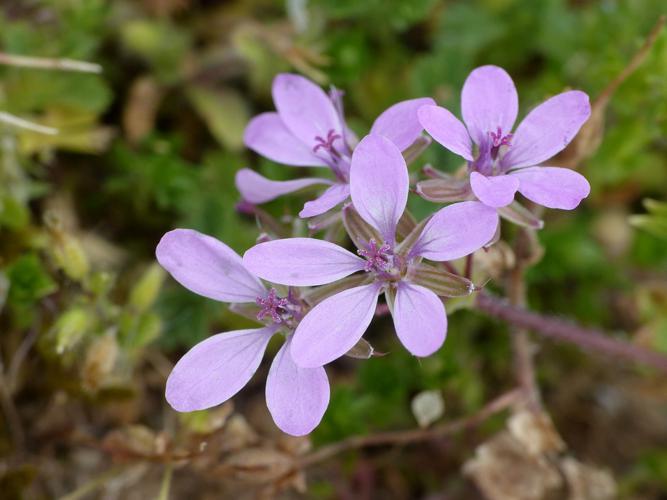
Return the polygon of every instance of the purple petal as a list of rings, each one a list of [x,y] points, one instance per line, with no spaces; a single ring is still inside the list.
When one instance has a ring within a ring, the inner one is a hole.
[[[483,203],[491,207],[497,208],[507,206],[513,201],[515,193],[519,188],[519,181],[512,176],[504,175],[486,177],[478,172],[471,172],[470,177],[470,185],[475,196]]]
[[[233,396],[246,385],[259,366],[271,336],[275,331],[275,326],[266,328],[234,331],[215,335],[197,344],[180,359],[170,374],[166,384],[166,399],[175,410],[185,412],[206,409],[222,403]]]
[[[297,191],[306,187],[318,184],[332,184],[330,180],[318,178],[308,178],[285,181],[274,181],[266,178],[252,170],[246,168],[238,171],[235,178],[235,184],[243,199],[251,203],[256,204],[265,203],[283,195]]]
[[[299,368],[291,358],[290,349],[291,340],[287,340],[275,357],[269,372],[266,385],[266,403],[275,423],[281,430],[291,435],[298,436],[309,434],[320,422],[329,403],[330,390],[327,376],[324,367],[310,368]]]
[[[518,98],[515,86],[511,78],[505,70],[497,66],[488,65],[477,68],[470,73],[463,86],[461,97],[461,106],[463,119],[473,140],[478,145],[489,138],[489,132],[496,133],[499,127],[504,135],[510,133],[516,119],[518,110]]]
[[[338,114],[332,102],[324,91],[318,86],[306,78],[295,74],[284,73],[276,76],[273,82],[272,92],[275,105],[282,121],[290,132],[304,143],[311,151],[317,144],[316,137],[326,138],[330,130],[341,136],[340,142],[333,145],[339,146],[342,142],[343,127],[341,125]]]
[[[261,243],[249,249],[243,257],[243,265],[258,276],[270,282],[293,286],[314,286],[333,282],[363,269],[365,264],[364,260],[341,247],[328,241],[306,238],[288,238]]]
[[[521,169],[511,173],[512,177],[519,178],[519,192],[524,196],[534,202],[549,208],[571,210],[577,207],[581,201],[590,194],[590,186],[586,178],[577,172],[566,168],[541,166]]]
[[[392,316],[397,335],[402,343],[413,355],[423,357],[431,355],[441,347],[445,340],[447,328],[447,319],[444,304],[435,293],[425,287],[405,282],[400,282],[397,288]]]
[[[530,112],[519,125],[512,139],[512,144],[502,160],[502,165],[506,168],[515,168],[536,165],[552,157],[567,146],[590,116],[590,105],[588,96],[582,91],[568,91],[555,96],[549,99]]]
[[[400,102],[393,105],[380,114],[371,127],[370,133],[382,135],[390,140],[402,151],[408,148],[421,135],[423,128],[419,122],[417,114],[419,108],[425,105],[435,105],[435,101],[430,98],[418,98]]]
[[[314,154],[310,145],[305,143],[293,135],[286,127],[277,113],[273,112],[267,112],[254,117],[249,123],[244,132],[244,143],[248,148],[269,159],[279,163],[295,166],[327,166],[325,162]]]
[[[324,193],[314,200],[305,203],[303,208],[299,213],[299,217],[303,218],[307,218],[323,214],[348,198],[350,193],[349,184],[335,183],[324,191]]]
[[[434,261],[445,261],[458,259],[479,249],[485,245],[494,237],[499,220],[496,210],[476,201],[467,201],[450,205],[437,211],[426,225],[412,251],[411,255],[419,255]]]
[[[162,267],[166,269],[176,281],[194,293],[219,301],[237,303],[254,302],[257,296],[263,296],[266,290],[259,280],[244,267],[241,257],[223,243],[214,238],[190,229],[175,229],[165,234],[160,241],[156,250],[157,259]]]
[[[296,364],[302,367],[309,368],[323,366],[345,354],[358,342],[368,327],[373,317],[377,305],[379,284],[374,283],[349,289],[327,298],[315,306],[301,321],[296,330],[292,340],[291,355]]]
[[[472,144],[470,136],[465,126],[450,112],[446,109],[438,106],[434,106],[428,105],[419,109],[418,113],[419,121],[424,128],[433,138],[436,141],[446,148],[469,161],[473,161],[472,150]]]
[[[406,207],[409,187],[409,181],[406,163],[399,149],[387,138],[377,135],[367,135],[359,144],[353,152],[350,174],[350,188],[353,205],[359,214],[366,222],[375,227],[387,242],[394,242],[396,226]]]

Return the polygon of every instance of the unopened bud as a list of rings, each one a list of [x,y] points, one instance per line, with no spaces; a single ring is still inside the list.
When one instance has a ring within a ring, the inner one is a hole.
[[[165,277],[165,271],[155,262],[146,270],[132,290],[130,294],[129,305],[139,312],[144,312],[152,306],[156,299]]]

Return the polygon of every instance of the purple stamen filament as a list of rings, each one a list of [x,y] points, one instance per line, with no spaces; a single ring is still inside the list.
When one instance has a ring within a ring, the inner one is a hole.
[[[358,254],[366,259],[364,270],[368,272],[374,271],[380,274],[384,275],[389,273],[393,264],[393,254],[391,246],[386,243],[380,246],[375,239],[371,239],[366,246],[366,248],[358,250]]]
[[[257,315],[257,320],[262,320],[269,315],[274,323],[283,323],[283,316],[287,311],[290,302],[288,298],[279,298],[275,289],[271,288],[266,297],[257,297],[256,302],[261,308]]]
[[[496,132],[488,132],[491,139],[491,156],[494,160],[497,158],[499,150],[502,146],[510,147],[513,134],[511,133],[504,135],[503,134],[501,127],[497,127]]]
[[[340,153],[336,149],[333,144],[337,139],[342,139],[341,135],[336,133],[333,129],[328,131],[326,139],[325,139],[320,136],[316,136],[315,139],[317,143],[313,148],[313,152],[317,153],[320,148],[328,152],[333,159],[340,159],[341,157]]]

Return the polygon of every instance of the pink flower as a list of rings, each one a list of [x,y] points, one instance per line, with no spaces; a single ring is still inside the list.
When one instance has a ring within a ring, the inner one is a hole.
[[[497,208],[507,206],[512,202],[517,191],[530,200],[546,207],[570,210],[576,208],[582,199],[588,196],[590,189],[589,183],[582,175],[570,169],[540,165],[566,147],[590,116],[589,97],[581,91],[568,91],[552,97],[530,112],[512,133],[518,110],[518,96],[512,79],[503,69],[496,66],[484,66],[471,71],[463,87],[461,97],[461,107],[464,125],[447,109],[433,105],[424,106],[418,110],[419,121],[429,134],[444,147],[468,160],[471,188],[476,197],[486,205]],[[477,154],[473,154],[473,142],[478,148]]]
[[[306,178],[287,181],[272,181],[249,169],[241,169],[236,175],[236,185],[245,201],[255,204],[263,203],[285,194],[318,184],[329,186],[320,197],[306,203],[299,215],[304,218],[320,215],[349,198],[350,157],[357,140],[347,126],[343,115],[341,93],[334,88],[329,96],[319,87],[302,76],[284,73],[274,78],[272,92],[277,112],[269,112],[258,115],[247,126],[244,136],[246,146],[259,154],[276,162],[299,167],[308,166],[330,168],[336,180],[321,178]],[[418,98],[397,103],[386,110],[377,118],[371,129],[371,133],[381,134],[393,141],[400,150],[406,150],[421,135],[423,130],[417,119],[417,110],[422,106],[436,103],[430,98]]]
[[[260,308],[257,318],[266,322],[264,328],[233,331],[214,335],[194,346],[178,361],[167,380],[166,399],[175,410],[185,412],[206,409],[220,404],[232,397],[247,384],[259,366],[271,336],[282,330],[288,338],[273,360],[266,383],[266,402],[274,421],[284,432],[294,435],[309,434],[319,423],[329,403],[329,384],[324,367],[300,368],[292,360],[290,355],[291,333],[303,314],[303,305],[293,297],[278,297],[274,288],[267,290],[260,280],[245,268],[240,257],[226,245],[214,238],[189,229],[176,229],[165,234],[156,248],[157,260],[179,283],[194,293],[222,302],[239,303],[256,303]]]
[[[381,135],[371,134],[363,139],[354,151],[351,161],[350,188],[352,202],[357,212],[377,233],[377,237],[363,243],[356,255],[330,242],[307,238],[292,238],[262,243],[248,250],[243,259],[245,266],[258,276],[273,282],[296,286],[312,286],[330,283],[356,272],[364,272],[368,275],[367,283],[338,293],[317,304],[301,321],[295,331],[291,349],[294,362],[303,367],[321,366],[343,355],[357,343],[366,330],[374,314],[379,293],[387,293],[397,335],[406,348],[416,356],[427,356],[438,350],[446,338],[447,320],[443,302],[432,290],[415,282],[412,275],[423,258],[438,261],[454,260],[474,252],[492,239],[497,229],[498,218],[495,210],[475,201],[460,203],[443,208],[434,214],[408,246],[396,241],[396,227],[406,207],[409,185],[406,164],[398,147]]]

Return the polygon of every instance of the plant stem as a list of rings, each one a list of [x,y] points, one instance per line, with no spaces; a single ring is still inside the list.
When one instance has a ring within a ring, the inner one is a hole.
[[[523,390],[529,408],[536,410],[541,406],[539,388],[537,383],[533,357],[535,349],[525,329],[519,328],[512,337],[515,375],[518,383]],[[515,243],[515,252],[517,256],[516,264],[510,272],[508,287],[508,296],[510,304],[522,307],[526,306],[526,289],[524,273],[530,260],[525,258],[533,253],[529,242],[530,236],[524,229],[519,235]]]
[[[586,350],[598,352],[631,361],[651,366],[667,374],[667,356],[659,353],[610,336],[601,330],[582,327],[571,322],[555,317],[542,315],[511,304],[504,300],[481,291],[477,296],[474,306],[480,311],[511,324],[557,340],[573,343]]]
[[[305,468],[327,460],[343,452],[355,449],[374,446],[393,445],[403,445],[436,439],[472,428],[480,424],[492,416],[505,410],[518,402],[522,395],[520,391],[516,389],[505,393],[488,403],[477,412],[471,416],[448,422],[426,429],[414,429],[399,431],[393,431],[364,436],[354,436],[318,449],[299,460],[297,464],[298,468]]]

